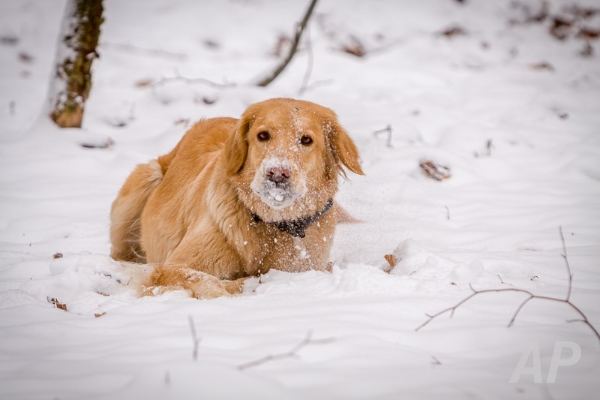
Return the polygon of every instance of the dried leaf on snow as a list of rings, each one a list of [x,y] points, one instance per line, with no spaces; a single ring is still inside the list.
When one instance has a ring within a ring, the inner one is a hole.
[[[445,166],[440,165],[430,160],[426,161],[420,162],[421,169],[425,172],[427,176],[435,180],[440,181],[447,179],[451,177],[450,168]]]

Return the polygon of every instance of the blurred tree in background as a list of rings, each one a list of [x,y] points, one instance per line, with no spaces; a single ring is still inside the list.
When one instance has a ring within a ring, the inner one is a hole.
[[[53,81],[50,102],[52,108],[50,116],[55,123],[61,127],[81,127],[84,109],[84,104],[88,97],[91,87],[91,67],[94,59],[98,57],[96,50],[100,34],[100,27],[103,21],[103,7],[102,0],[68,0],[66,11],[61,32],[56,61],[56,72]]]

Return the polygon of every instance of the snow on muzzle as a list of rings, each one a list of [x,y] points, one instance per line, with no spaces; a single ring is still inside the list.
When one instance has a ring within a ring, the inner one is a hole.
[[[258,195],[265,204],[272,208],[277,209],[285,208],[293,204],[295,200],[304,196],[307,191],[305,176],[295,163],[285,159],[277,158],[266,158],[262,162],[255,175],[250,187],[254,193]]]

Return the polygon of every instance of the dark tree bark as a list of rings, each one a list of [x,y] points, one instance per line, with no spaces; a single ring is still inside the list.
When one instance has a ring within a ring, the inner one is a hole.
[[[96,50],[100,34],[100,27],[103,21],[103,9],[102,0],[69,0],[61,32],[60,42],[58,47],[56,73],[52,86],[51,101],[51,111],[50,116],[55,123],[61,127],[80,127],[83,118],[84,104],[89,95],[92,83],[91,68],[94,59],[98,57]]]

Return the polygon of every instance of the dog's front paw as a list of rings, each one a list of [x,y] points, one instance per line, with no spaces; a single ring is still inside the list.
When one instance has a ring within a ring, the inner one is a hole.
[[[193,297],[200,299],[211,299],[224,296],[231,296],[231,293],[221,280],[211,275],[200,272],[190,280],[189,284],[185,285],[191,292]]]
[[[157,266],[150,277],[150,282],[143,291],[141,295],[158,295],[170,290],[186,290],[191,292],[191,296],[200,299],[210,299],[225,296],[230,296],[230,293],[223,284],[220,279],[216,277],[189,267],[190,266],[170,264]]]
[[[243,291],[244,284],[247,278],[248,277],[244,278],[238,278],[240,279],[229,281],[231,280],[225,280],[221,281],[224,287],[227,291],[229,293],[233,295],[237,294],[241,294]]]

